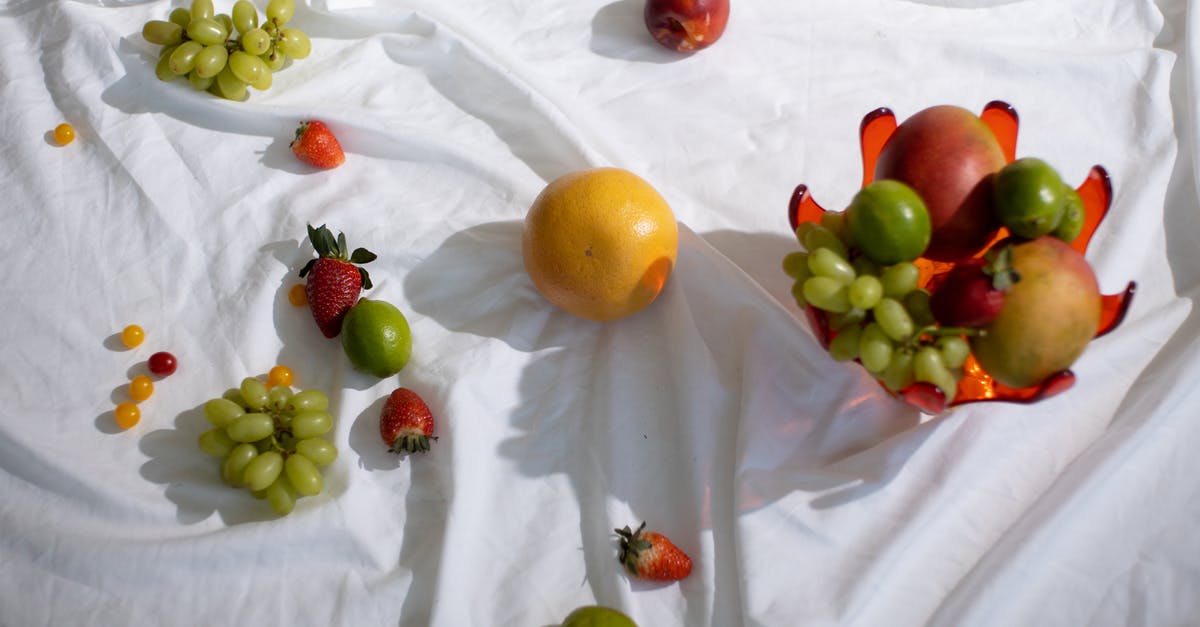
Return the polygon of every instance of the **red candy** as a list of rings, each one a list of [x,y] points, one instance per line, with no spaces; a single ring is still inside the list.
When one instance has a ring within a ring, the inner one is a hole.
[[[162,376],[166,376],[174,373],[177,367],[177,360],[171,353],[162,351],[152,354],[148,361],[148,367],[151,373]]]

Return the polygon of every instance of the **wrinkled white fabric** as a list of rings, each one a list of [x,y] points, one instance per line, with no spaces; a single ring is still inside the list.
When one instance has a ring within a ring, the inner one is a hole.
[[[154,78],[155,48],[140,37],[143,22],[165,18],[176,2],[0,0],[0,118],[4,251],[0,428],[0,625],[555,625],[574,607],[595,602],[624,610],[642,625],[1184,625],[1200,614],[1200,457],[1200,322],[1192,308],[1199,289],[1195,3],[1187,0],[940,1],[928,0],[736,0],[722,41],[686,58],[656,46],[643,28],[640,0],[313,0],[300,2],[293,22],[313,37],[313,55],[277,73],[271,90],[231,103]],[[1074,368],[1079,381],[1069,392],[1036,405],[976,404],[933,418],[894,402],[859,368],[831,361],[806,326],[778,262],[797,247],[786,223],[787,198],[803,182],[827,208],[844,207],[861,180],[857,126],[865,113],[886,105],[901,119],[931,104],[956,104],[976,111],[999,98],[1021,115],[1017,155],[1043,157],[1074,183],[1099,163],[1113,176],[1114,205],[1087,252],[1106,294],[1138,282],[1133,308],[1118,330],[1093,342]],[[631,169],[660,189],[681,222],[679,262],[659,301],[635,316],[609,325],[586,322],[555,309],[537,293],[521,265],[520,221],[545,182],[573,170],[605,164]],[[216,462],[196,449],[203,401],[281,362],[331,396],[339,458],[326,472],[326,491],[279,519],[260,501],[220,483]],[[305,224],[326,224],[376,253],[369,296],[397,304],[413,326],[413,362],[383,381],[353,371],[336,340],[327,340],[286,295],[311,252]],[[642,522],[671,536],[696,562],[691,577],[671,586],[630,582],[617,564],[613,528]],[[384,398],[399,385],[418,390],[439,418],[438,439],[427,455],[403,459],[386,453],[376,429]],[[117,430],[112,410],[154,350],[177,354],[180,370],[157,383],[136,428]],[[287,145],[300,119],[324,119],[348,152],[344,166],[320,173],[295,161]],[[132,322],[147,329],[144,345],[124,351],[115,334]],[[49,133],[61,121],[75,125],[76,141],[58,148]]]

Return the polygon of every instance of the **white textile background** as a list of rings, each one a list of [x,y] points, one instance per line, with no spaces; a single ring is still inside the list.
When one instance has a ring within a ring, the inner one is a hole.
[[[657,47],[641,25],[642,0],[312,0],[300,2],[293,22],[313,37],[313,55],[276,74],[273,88],[234,104],[154,79],[154,48],[139,35],[144,21],[164,18],[178,1],[0,0],[0,231],[4,237],[0,430],[0,625],[215,625],[219,624],[553,626],[578,604],[618,606],[643,625],[1186,625],[1200,617],[1200,388],[1200,324],[1192,307],[1200,286],[1196,173],[1196,4],[1187,0],[936,1],[870,0],[735,0],[726,36],[711,48],[686,58]],[[1099,163],[1113,176],[1115,203],[1087,253],[1107,294],[1135,280],[1140,288],[1125,324],[1087,348],[1071,391],[1037,405],[975,404],[932,418],[892,401],[859,369],[830,361],[804,323],[778,262],[795,247],[785,216],[790,191],[803,181],[825,207],[844,207],[860,181],[857,127],[864,113],[886,105],[901,119],[931,104],[956,104],[977,111],[996,98],[1014,105],[1021,119],[1017,156],[1042,156],[1074,183]],[[520,264],[520,227],[528,205],[547,181],[573,170],[606,164],[634,170],[662,191],[682,224],[679,263],[660,299],[639,315],[603,326],[570,317],[540,298]],[[296,369],[300,384],[331,392],[340,457],[327,473],[326,490],[280,520],[247,493],[222,486],[214,462],[195,447],[202,401],[280,362]],[[371,294],[399,305],[414,328],[414,359],[398,376],[381,381],[359,374],[286,295],[311,252],[304,225],[325,223],[376,253]],[[634,584],[619,570],[612,528],[644,521],[671,536],[696,562],[692,577],[673,585]],[[384,397],[399,384],[419,391],[438,416],[440,438],[425,457],[387,455],[375,430]],[[154,350],[176,353],[180,371],[159,382],[135,429],[118,431],[111,410]],[[326,120],[348,152],[344,166],[320,173],[295,162],[287,144],[300,119]],[[147,329],[145,345],[121,351],[113,334],[132,322]],[[62,120],[74,124],[78,139],[60,148],[47,135]]]

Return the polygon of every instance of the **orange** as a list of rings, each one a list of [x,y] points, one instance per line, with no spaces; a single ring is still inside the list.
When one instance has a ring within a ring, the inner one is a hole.
[[[673,212],[661,195],[647,182],[631,172],[616,168],[598,168],[569,173],[549,183],[532,204],[525,219],[522,241],[524,265],[539,292],[552,303],[577,316],[594,321],[610,321],[631,315],[648,306],[661,292],[676,262],[678,242],[678,229]]]

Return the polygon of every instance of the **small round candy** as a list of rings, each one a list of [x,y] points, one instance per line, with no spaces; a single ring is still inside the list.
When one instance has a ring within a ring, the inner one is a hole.
[[[129,394],[131,399],[136,402],[140,402],[146,400],[152,395],[154,386],[150,378],[144,375],[136,375],[131,381],[129,385]]]
[[[305,285],[299,283],[292,286],[288,293],[288,297],[291,304],[298,307],[307,305],[308,301],[305,289]]]
[[[281,365],[276,365],[268,372],[268,387],[283,386],[290,386],[294,380],[294,373],[289,367]]]
[[[148,361],[148,367],[151,373],[162,376],[166,376],[174,373],[177,367],[177,360],[171,353],[162,351],[152,354]]]
[[[129,348],[133,348],[139,345],[143,342],[145,334],[143,329],[139,326],[135,324],[129,325],[122,330],[121,335],[122,343]]]
[[[75,132],[72,126],[66,123],[62,123],[55,128],[53,134],[56,142],[60,145],[66,145],[72,142],[75,137]]]
[[[140,419],[140,411],[135,403],[129,402],[122,402],[117,405],[115,409],[115,418],[117,425],[123,429],[128,429],[136,425]]]

